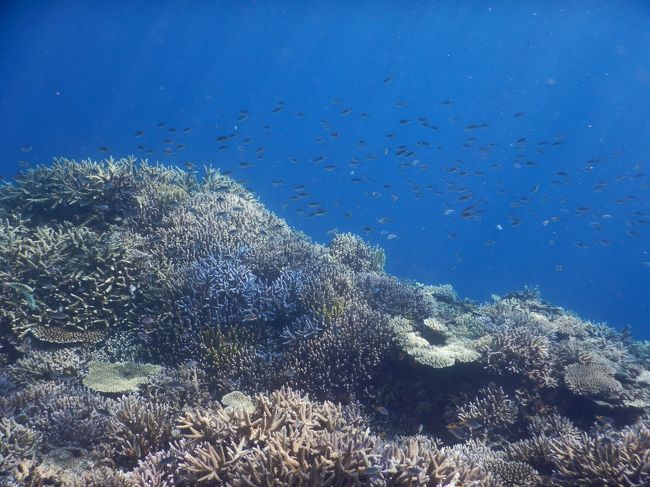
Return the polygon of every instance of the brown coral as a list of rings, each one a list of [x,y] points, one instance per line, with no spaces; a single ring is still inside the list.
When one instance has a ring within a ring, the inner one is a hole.
[[[127,396],[120,399],[115,407],[109,422],[108,431],[114,445],[114,457],[132,463],[144,457],[151,452],[161,449],[171,438],[174,412],[170,406],[162,402],[154,403],[148,400],[135,396]]]
[[[636,487],[650,484],[650,431],[646,425],[640,424],[607,437],[598,433],[584,434],[579,437],[565,435],[551,442],[551,454],[556,468],[554,478],[559,486],[590,486],[597,485],[609,487]]]
[[[387,444],[366,430],[362,421],[352,411],[330,403],[315,403],[295,392],[285,389],[271,394],[256,396],[257,408],[254,414],[239,410],[227,411],[217,404],[209,412],[191,411],[185,414],[179,426],[189,440],[182,448],[185,452],[179,465],[179,476],[189,475],[188,481],[211,484],[227,484],[235,486],[316,485],[373,485],[378,482],[396,486],[422,485],[431,487],[453,483],[470,483],[477,486],[494,487],[499,485],[481,466],[463,464],[461,456],[453,450],[438,448],[435,444],[420,437]]]

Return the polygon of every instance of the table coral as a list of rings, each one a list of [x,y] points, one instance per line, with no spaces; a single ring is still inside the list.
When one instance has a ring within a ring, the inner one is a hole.
[[[83,384],[93,390],[106,393],[123,393],[137,390],[139,385],[143,384],[149,381],[151,377],[161,371],[161,366],[153,364],[143,364],[131,362],[114,363],[94,362],[88,363],[88,372],[83,378]]]

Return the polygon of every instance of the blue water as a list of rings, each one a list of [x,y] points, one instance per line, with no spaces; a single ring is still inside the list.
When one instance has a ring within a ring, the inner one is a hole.
[[[47,163],[55,156],[79,158],[135,155],[172,164],[214,164],[244,180],[266,205],[317,241],[327,242],[329,230],[352,231],[386,248],[388,272],[427,283],[451,282],[460,295],[480,301],[534,284],[547,300],[618,328],[631,324],[635,336],[649,338],[648,306],[650,286],[650,178],[647,143],[650,133],[650,4],[644,1],[598,2],[160,2],[157,7],[103,2],[3,2],[0,12],[0,174],[10,177],[27,164]],[[215,137],[236,133],[239,137],[218,143]],[[303,183],[308,197],[292,200]],[[415,154],[397,156],[401,144]]]

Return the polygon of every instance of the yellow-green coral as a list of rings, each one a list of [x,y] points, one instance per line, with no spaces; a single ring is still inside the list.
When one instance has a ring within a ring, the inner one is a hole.
[[[158,365],[152,364],[129,362],[114,363],[96,362],[90,362],[88,373],[82,380],[84,385],[93,390],[106,393],[120,393],[136,391],[140,385],[149,382],[152,376],[160,372],[162,368]]]
[[[251,414],[255,411],[256,407],[251,397],[239,391],[232,391],[222,397],[221,401],[224,406],[226,411],[242,411]]]
[[[338,297],[333,298],[331,303],[321,303],[321,306],[318,308],[314,307],[312,310],[314,313],[325,321],[329,323],[334,321],[343,315],[345,308],[345,299]]]
[[[11,320],[13,331],[22,337],[35,327],[45,328],[52,327],[70,331],[98,331],[128,321],[136,307],[130,288],[133,266],[127,258],[125,250],[107,233],[98,233],[86,227],[60,226],[56,228],[45,226],[29,227],[21,221],[13,222],[6,220],[0,223],[0,260],[6,263],[0,271],[0,280],[9,291],[0,295],[0,316],[4,316]]]

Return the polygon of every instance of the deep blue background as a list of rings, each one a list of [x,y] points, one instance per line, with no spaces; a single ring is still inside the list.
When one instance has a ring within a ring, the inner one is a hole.
[[[56,156],[77,158],[136,155],[169,163],[212,163],[246,180],[264,203],[317,241],[328,242],[327,230],[353,231],[386,248],[388,272],[428,283],[451,282],[462,296],[480,300],[531,284],[539,286],[545,298],[590,319],[621,327],[630,323],[636,336],[650,337],[647,303],[650,291],[648,138],[650,130],[650,5],[647,1],[519,2],[161,2],[156,6],[129,6],[124,2],[3,2],[0,13],[0,174],[10,176],[20,169],[19,160],[44,164]],[[462,210],[474,203],[481,213],[462,219]],[[238,134],[220,151],[217,135]],[[295,202],[298,184],[306,184],[309,196]],[[395,154],[401,144],[417,152],[407,158]],[[421,126],[417,117],[424,117],[439,129]],[[238,121],[240,109],[252,112],[247,120]],[[320,207],[328,214],[308,217]],[[311,159],[323,155],[328,159],[316,164]],[[285,108],[272,114],[279,101]],[[459,201],[469,191],[473,199]]]

